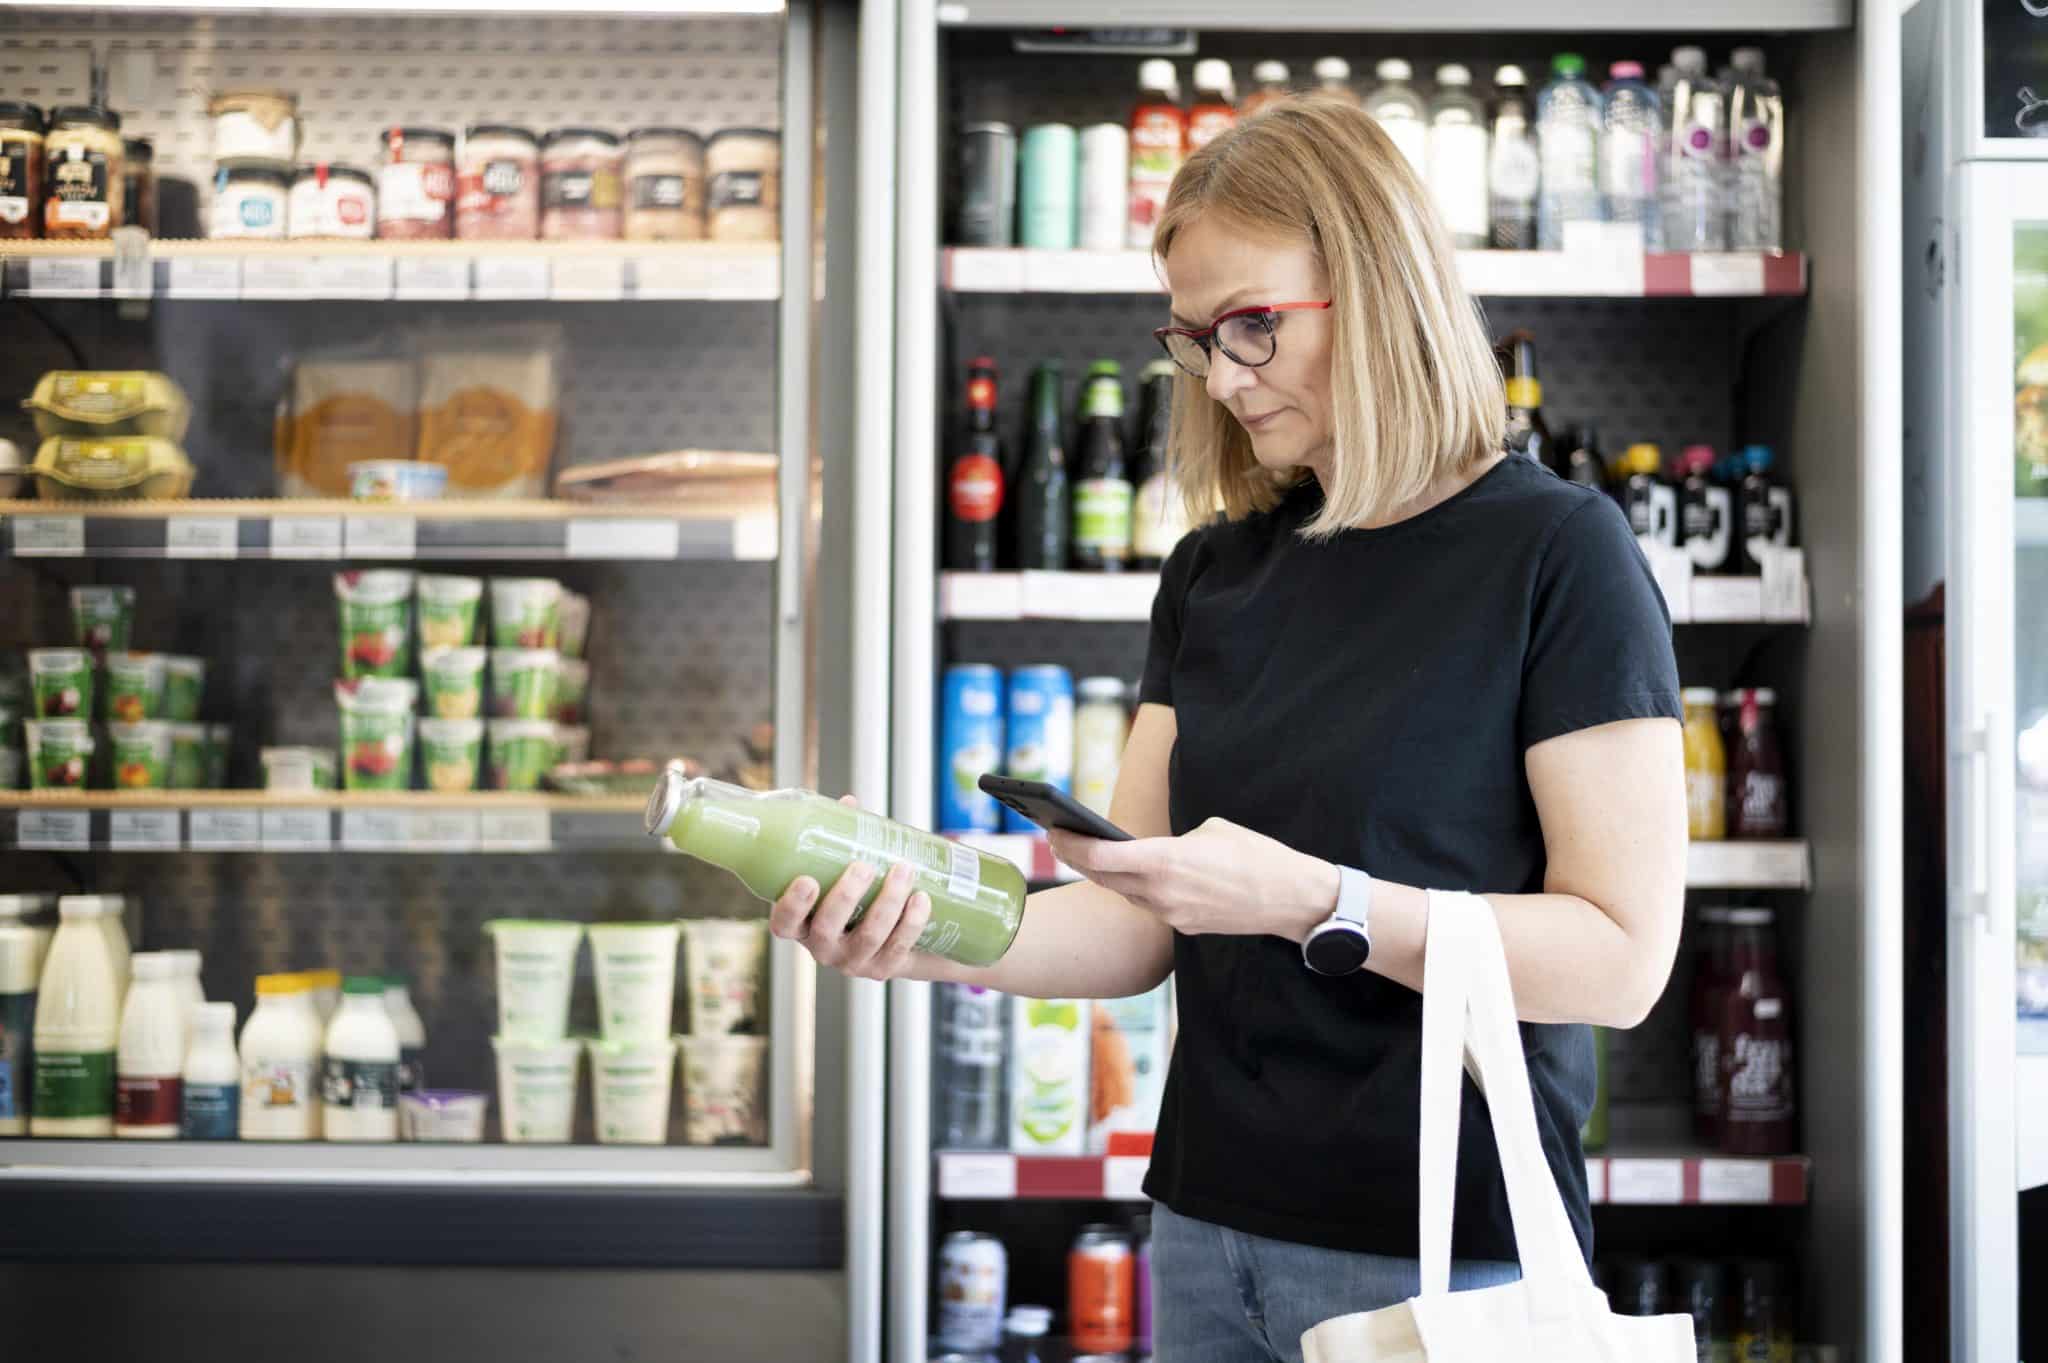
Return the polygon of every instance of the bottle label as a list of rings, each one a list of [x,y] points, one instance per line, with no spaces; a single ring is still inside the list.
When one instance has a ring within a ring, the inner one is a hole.
[[[1540,159],[1533,144],[1524,136],[1496,138],[1490,166],[1491,195],[1495,200],[1534,201],[1539,188],[1541,171]]]
[[[1092,550],[1107,558],[1122,559],[1128,555],[1132,536],[1133,491],[1129,482],[1122,479],[1092,479],[1079,482],[1075,490],[1074,542],[1077,548]]]
[[[1746,156],[1761,156],[1770,151],[1774,140],[1770,125],[1766,120],[1753,118],[1745,121],[1737,142],[1738,152]]]
[[[46,168],[47,199],[47,224],[52,227],[79,227],[100,231],[110,225],[109,184],[109,167],[106,153],[74,144],[64,148],[62,154],[51,158]]]
[[[32,992],[0,994],[0,1120],[21,1118],[28,1115],[29,1089],[33,1081],[33,1017],[37,995]]]
[[[34,1088],[31,1110],[35,1117],[65,1119],[111,1118],[114,1106],[115,1051],[40,1051],[35,1055]]]
[[[399,1093],[414,1092],[425,1087],[425,1075],[422,1047],[402,1047],[397,1073],[397,1084]]]
[[[1657,181],[1654,139],[1647,133],[1619,130],[1607,132],[1603,141],[1603,188],[1606,193],[1622,198],[1648,200],[1655,196]]]
[[[1693,161],[1715,159],[1718,154],[1717,140],[1713,128],[1695,123],[1683,129],[1677,140],[1682,156]]]
[[[1546,191],[1555,194],[1590,191],[1596,188],[1596,169],[1598,161],[1597,136],[1590,126],[1553,125],[1540,130],[1540,155],[1542,184]]]
[[[1723,823],[1722,818],[1725,807],[1725,777],[1721,771],[1687,770],[1686,777],[1690,827],[1694,838],[1718,838],[1722,836]]]
[[[963,910],[978,914],[985,911],[975,904],[981,890],[980,854],[962,844],[866,813],[857,815],[854,837],[855,855],[883,873],[899,861],[912,867],[914,884],[933,897],[933,916],[915,945],[917,950],[943,955],[956,948],[963,934],[962,924],[951,915]]]
[[[182,1105],[182,1080],[175,1076],[121,1076],[117,1078],[115,1096],[115,1122],[118,1127],[134,1127],[179,1126]]]
[[[1000,1068],[1004,1058],[1004,1036],[1001,1017],[1005,996],[994,991],[966,985],[948,985],[947,989],[949,1008],[943,1035],[944,1055],[955,1066],[974,1068]]]
[[[1540,381],[1527,376],[1512,376],[1505,381],[1505,395],[1508,406],[1533,410],[1541,407],[1542,391]]]
[[[1188,127],[1188,145],[1190,150],[1200,150],[1222,133],[1233,127],[1237,116],[1228,106],[1204,106],[1191,114]]]
[[[40,187],[31,182],[32,163],[28,145],[24,140],[11,140],[19,135],[0,133],[0,224],[17,225],[27,221],[32,210],[32,197]]]
[[[709,180],[707,194],[708,210],[713,213],[730,208],[754,207],[763,204],[766,178],[761,171],[726,171],[713,176]]]
[[[240,1093],[238,1085],[187,1083],[184,1087],[180,1134],[182,1139],[219,1141],[236,1139],[238,1134]]]
[[[1751,769],[1744,772],[1739,786],[1738,821],[1736,828],[1729,830],[1732,835],[1749,838],[1782,836],[1785,830],[1782,780],[1772,773]]]
[[[1133,513],[1132,542],[1134,555],[1139,558],[1164,560],[1187,531],[1185,509],[1166,474],[1158,473],[1148,478],[1137,494]]]
[[[677,174],[647,174],[634,177],[629,188],[632,207],[637,211],[680,210],[685,207],[688,181],[685,176]]]
[[[979,524],[994,520],[1001,510],[1004,494],[1004,478],[1001,466],[993,457],[983,454],[968,454],[960,457],[953,462],[948,484],[948,501],[952,514],[960,521]]]
[[[324,1105],[365,1111],[395,1109],[397,1105],[399,1064],[395,1062],[349,1060],[327,1055],[323,1062],[321,1077],[321,1094]]]
[[[1183,127],[1181,115],[1176,108],[1154,105],[1141,109],[1133,119],[1130,136],[1130,168],[1133,179],[1161,180],[1169,182],[1177,172],[1183,159]]]
[[[455,180],[453,170],[446,164],[414,162],[396,162],[380,167],[378,212],[383,220],[440,224],[446,221],[450,202],[454,196]]]
[[[285,1110],[308,1107],[313,1100],[315,1063],[310,1060],[245,1058],[243,1066],[242,1105],[254,1112]]]
[[[1694,1076],[1695,1112],[1702,1116],[1719,1118],[1721,1110],[1721,1099],[1719,1085],[1719,1040],[1717,1031],[1709,1026],[1694,1030],[1692,1041],[1695,1072]]]
[[[1790,1040],[1738,1034],[1733,1039],[1727,1088],[1725,1120],[1733,1124],[1784,1122],[1792,1117],[1790,1078]]]

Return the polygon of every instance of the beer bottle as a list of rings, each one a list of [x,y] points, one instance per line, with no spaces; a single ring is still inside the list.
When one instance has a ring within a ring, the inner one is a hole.
[[[1160,359],[1143,370],[1141,440],[1131,477],[1136,490],[1132,538],[1132,566],[1138,570],[1157,571],[1188,528],[1184,504],[1168,473],[1169,442],[1176,370],[1171,361]]]
[[[967,423],[963,441],[948,465],[944,566],[951,571],[992,572],[997,568],[999,518],[1003,507],[1005,487],[1003,456],[996,424],[996,370],[994,360],[986,356],[975,358],[969,365],[967,391]]]
[[[1554,454],[1550,435],[1541,412],[1542,392],[1536,369],[1533,335],[1526,331],[1515,331],[1503,343],[1507,354],[1505,393],[1507,405],[1506,447],[1509,453],[1523,455],[1547,466],[1552,465]]]
[[[1091,364],[1082,390],[1078,439],[1078,476],[1074,486],[1072,555],[1075,568],[1090,571],[1123,571],[1130,555],[1134,491],[1126,465],[1122,425],[1124,402],[1120,367],[1115,361],[1099,360]]]
[[[1069,535],[1069,482],[1062,426],[1063,365],[1056,359],[1040,362],[1032,375],[1030,412],[1025,454],[1016,487],[1017,567],[1026,570],[1064,570],[1067,566]]]

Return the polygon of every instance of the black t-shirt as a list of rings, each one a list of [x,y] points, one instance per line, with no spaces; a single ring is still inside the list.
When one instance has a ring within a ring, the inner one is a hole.
[[[1523,458],[1508,457],[1461,493],[1409,520],[1309,544],[1294,532],[1320,508],[1320,488],[1310,478],[1274,510],[1189,534],[1168,559],[1155,603],[1141,700],[1173,707],[1179,733],[1170,764],[1170,823],[1176,835],[1218,816],[1273,837],[1296,850],[1418,888],[1509,894],[1542,891],[1546,852],[1523,761],[1529,746],[1614,720],[1682,715],[1668,616],[1647,564],[1616,504]],[[1297,944],[1275,936],[1175,935],[1179,1026],[1146,1193],[1179,1213],[1290,1242],[1410,1258],[1417,1256],[1420,994],[1374,973],[1327,979],[1305,969]],[[1542,1142],[1583,1247],[1590,1253],[1591,1224],[1579,1130],[1595,1095],[1595,1058],[1586,1026],[1522,1025]],[[1511,1222],[1484,1102],[1468,1076],[1461,1119],[1453,1250],[1461,1258],[1515,1259]]]

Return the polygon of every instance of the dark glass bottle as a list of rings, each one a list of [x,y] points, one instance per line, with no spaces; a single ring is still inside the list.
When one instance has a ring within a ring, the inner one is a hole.
[[[1760,908],[1731,910],[1728,974],[1718,1046],[1722,1095],[1720,1146],[1725,1153],[1755,1157],[1788,1154],[1794,1147],[1795,1080],[1789,997],[1776,964],[1773,910]]]
[[[1553,460],[1552,440],[1541,411],[1542,391],[1537,372],[1533,337],[1528,331],[1516,331],[1502,343],[1506,353],[1505,390],[1507,405],[1506,447],[1511,454],[1522,455],[1549,466]]]
[[[1031,379],[1029,421],[1024,455],[1015,487],[1017,567],[1026,570],[1065,570],[1068,558],[1070,489],[1062,417],[1063,365],[1057,360],[1045,360],[1037,366]]]
[[[1101,360],[1092,363],[1082,390],[1071,553],[1074,568],[1090,571],[1123,571],[1130,554],[1134,492],[1126,462],[1123,431],[1124,399],[1120,367],[1115,361]]]
[[[994,572],[998,567],[999,529],[1005,496],[1004,454],[996,427],[996,367],[992,358],[978,357],[969,364],[967,389],[967,421],[962,441],[947,467],[944,566],[951,571]]]
[[[1566,453],[1557,472],[1567,480],[1602,492],[1609,490],[1606,462],[1601,452],[1596,425],[1588,423],[1579,428],[1574,438],[1565,442]]]
[[[1732,490],[1711,477],[1716,460],[1711,446],[1695,445],[1684,448],[1679,459],[1679,527],[1681,544],[1697,572],[1716,575],[1732,568],[1734,526]]]
[[[1140,443],[1132,465],[1131,480],[1135,490],[1131,566],[1142,571],[1157,571],[1188,528],[1183,503],[1169,475],[1169,441],[1177,370],[1170,361],[1161,360],[1148,365],[1142,376]]]

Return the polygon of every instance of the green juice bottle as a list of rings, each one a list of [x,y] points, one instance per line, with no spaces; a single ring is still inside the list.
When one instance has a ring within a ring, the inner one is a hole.
[[[687,777],[680,764],[670,763],[650,797],[644,826],[652,836],[666,836],[679,850],[733,872],[759,899],[774,902],[794,879],[807,874],[828,890],[851,862],[862,861],[884,873],[898,861],[914,870],[914,889],[928,894],[933,912],[916,948],[971,967],[992,965],[1006,953],[1021,924],[1027,885],[1021,871],[1005,860],[802,789],[758,792],[708,779]],[[852,919],[856,923],[882,889],[879,875]]]

